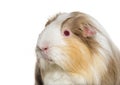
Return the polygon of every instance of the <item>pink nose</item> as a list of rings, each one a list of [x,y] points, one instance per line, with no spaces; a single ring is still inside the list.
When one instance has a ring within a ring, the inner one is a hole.
[[[41,47],[40,50],[43,51],[47,51],[48,49],[48,47]]]
[[[48,50],[48,47],[44,47],[46,48],[43,48],[40,50],[44,51]]]

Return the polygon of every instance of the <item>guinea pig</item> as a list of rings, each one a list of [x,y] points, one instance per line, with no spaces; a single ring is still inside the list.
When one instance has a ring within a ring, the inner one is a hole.
[[[109,37],[109,36],[102,26],[94,18],[87,14],[79,12],[73,12],[69,13],[60,13],[48,20],[48,21],[45,26],[45,28],[40,34],[37,42],[36,49],[37,60],[35,74],[35,85],[120,85],[120,52],[119,50],[114,44]]]

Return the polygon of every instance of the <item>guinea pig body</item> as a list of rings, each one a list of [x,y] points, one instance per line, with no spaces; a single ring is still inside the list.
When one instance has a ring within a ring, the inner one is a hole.
[[[47,22],[45,26],[45,28],[39,36],[36,48],[37,59],[36,68],[36,73],[35,79],[36,77],[35,85],[120,85],[120,52],[112,42],[107,34],[103,28],[95,19],[88,15],[83,13],[77,12],[73,12],[71,13],[64,13],[58,14]]]

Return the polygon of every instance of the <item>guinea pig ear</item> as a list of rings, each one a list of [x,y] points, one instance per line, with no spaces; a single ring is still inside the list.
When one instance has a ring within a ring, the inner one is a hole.
[[[83,37],[91,37],[95,35],[96,33],[96,28],[90,24],[89,23],[87,24],[80,24],[80,29],[82,33]]]

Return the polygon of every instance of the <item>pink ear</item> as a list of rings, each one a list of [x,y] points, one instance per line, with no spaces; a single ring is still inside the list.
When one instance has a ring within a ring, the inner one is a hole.
[[[96,33],[96,31],[94,27],[87,25],[88,26],[83,26],[82,31],[83,36],[86,37],[91,37],[95,35]]]

